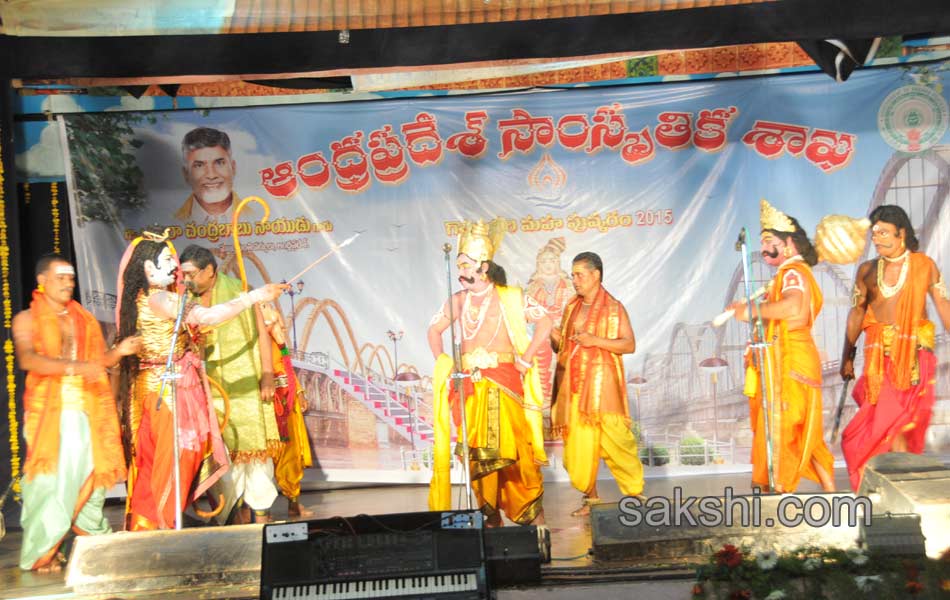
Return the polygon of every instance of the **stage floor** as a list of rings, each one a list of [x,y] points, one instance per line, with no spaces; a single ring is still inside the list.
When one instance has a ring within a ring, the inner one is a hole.
[[[498,598],[522,599],[541,598],[548,600],[575,598],[594,592],[600,598],[689,598],[694,571],[686,565],[674,566],[638,580],[623,576],[622,569],[632,564],[596,563],[587,555],[591,545],[591,530],[588,518],[572,517],[570,513],[580,505],[581,495],[565,481],[546,483],[544,502],[546,519],[552,535],[552,563],[543,567],[544,585],[534,588],[498,590]],[[11,530],[0,543],[0,599],[23,598],[46,598],[67,599],[91,597],[96,598],[257,598],[257,589],[222,588],[206,591],[187,590],[96,596],[79,596],[64,585],[64,573],[39,574],[21,571],[17,566],[21,536],[20,530]],[[403,485],[398,486],[354,488],[307,492],[301,498],[302,503],[317,515],[313,518],[426,511],[427,486]],[[645,496],[672,496],[674,488],[680,486],[684,496],[721,496],[726,487],[732,487],[735,494],[750,493],[749,472],[720,475],[701,475],[647,478]],[[565,583],[564,578],[606,566],[615,572],[597,578],[597,584],[578,577],[576,583]],[[598,481],[599,492],[605,501],[617,502],[622,496],[613,480]],[[106,509],[107,516],[115,529],[121,527],[123,504],[110,502]],[[848,490],[847,473],[839,467],[834,473],[838,490]],[[278,520],[286,518],[286,501],[277,499],[273,517]],[[805,493],[820,491],[816,484],[805,481],[798,492]]]

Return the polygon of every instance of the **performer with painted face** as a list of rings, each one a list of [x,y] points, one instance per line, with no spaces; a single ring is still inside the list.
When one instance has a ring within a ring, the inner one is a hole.
[[[489,527],[502,525],[501,512],[517,524],[543,523],[543,485],[540,466],[546,462],[542,426],[542,389],[536,364],[536,353],[548,339],[552,324],[544,308],[517,288],[507,286],[504,270],[491,260],[499,247],[506,225],[504,219],[497,219],[489,225],[467,223],[459,238],[457,264],[462,291],[453,294],[451,311],[447,301],[429,324],[428,341],[436,361],[433,378],[435,441],[433,475],[430,487],[429,505],[431,510],[450,510],[450,413],[458,427],[461,421],[461,405],[449,378],[453,361],[443,350],[442,333],[453,324],[449,314],[456,318],[458,334],[461,338],[461,369],[474,377],[463,380],[472,487],[479,507],[485,513]],[[527,327],[529,321],[535,324],[533,336],[529,337]]]
[[[20,561],[21,569],[60,570],[64,558],[58,551],[64,538],[71,529],[83,535],[110,533],[111,528],[103,513],[106,492],[115,484],[126,479],[126,467],[122,451],[119,422],[106,368],[116,365],[121,357],[136,353],[140,340],[136,336],[127,337],[107,351],[98,320],[73,299],[75,272],[72,265],[61,255],[46,255],[36,265],[37,286],[28,309],[17,314],[12,323],[15,353],[19,365],[27,374],[24,398],[24,435],[27,451],[22,488],[23,507],[20,521],[23,531]]]
[[[765,419],[769,419],[769,430],[771,434],[773,479],[776,493],[790,493],[796,490],[802,477],[818,482],[824,491],[833,491],[833,457],[823,439],[821,359],[810,331],[822,307],[823,297],[811,269],[818,261],[817,253],[798,222],[761,200],[761,241],[763,262],[778,269],[775,277],[770,281],[766,301],[752,309],[752,316],[767,321],[765,332],[768,356],[766,365],[752,364],[747,370],[745,390],[750,399],[750,419],[753,431],[752,483],[767,489],[769,484]],[[739,320],[749,321],[749,309],[744,301],[730,305]],[[760,378],[765,378],[767,414],[763,412]]]
[[[174,489],[174,432],[169,404],[171,388],[166,384],[164,399],[158,401],[162,375],[173,337],[176,317],[183,297],[171,289],[180,271],[174,250],[165,233],[146,231],[129,246],[120,266],[118,316],[117,320],[120,338],[138,332],[142,338],[142,346],[138,353],[123,360],[120,381],[120,394],[126,450],[132,456],[127,505],[127,529],[142,530],[173,527],[176,520]],[[193,331],[227,321],[257,303],[274,300],[286,289],[286,285],[270,284],[224,303],[208,307],[187,303],[175,349],[176,393],[180,454],[181,505],[200,497],[227,469],[228,458],[200,360],[194,348]]]
[[[934,353],[935,325],[927,319],[926,301],[929,294],[945,328],[950,329],[950,303],[945,282],[934,261],[919,251],[919,243],[907,213],[897,205],[880,205],[870,214],[871,238],[880,257],[861,264],[856,275],[841,362],[841,377],[853,380],[857,339],[864,333],[864,371],[852,393],[860,408],[842,433],[842,445],[852,488],[858,491],[867,461],[875,455],[893,451],[922,454],[935,400],[936,359]]]

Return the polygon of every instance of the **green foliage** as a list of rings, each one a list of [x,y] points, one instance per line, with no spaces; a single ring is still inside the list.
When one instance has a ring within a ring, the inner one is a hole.
[[[661,466],[669,463],[669,452],[667,448],[653,445],[649,445],[640,449],[640,459],[643,464],[649,466]],[[651,462],[651,455],[652,457],[652,465]]]
[[[108,113],[70,115],[67,119],[67,128],[76,196],[79,210],[78,221],[82,224],[91,221],[119,224],[121,211],[140,210],[146,206],[143,175],[136,161],[134,150],[142,146],[143,142],[135,137],[132,127],[146,119],[144,115],[128,112],[112,112]]]
[[[681,464],[686,465],[702,465],[706,464],[706,459],[705,440],[697,436],[689,436],[683,438],[680,442],[679,447]],[[713,455],[710,451],[710,459]]]

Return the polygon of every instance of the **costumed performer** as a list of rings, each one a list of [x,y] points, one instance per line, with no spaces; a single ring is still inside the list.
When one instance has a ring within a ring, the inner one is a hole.
[[[811,269],[818,261],[818,256],[806,233],[797,221],[761,200],[760,207],[762,257],[765,263],[778,269],[768,287],[767,300],[752,309],[752,317],[767,321],[765,336],[769,342],[765,366],[752,359],[746,371],[745,392],[750,399],[750,421],[753,432],[752,463],[752,484],[768,490],[769,480],[765,419],[769,419],[772,449],[772,472],[776,493],[791,493],[797,489],[802,477],[818,482],[824,491],[834,491],[833,457],[823,438],[821,359],[811,331],[822,307],[823,296]],[[750,317],[747,303],[740,301],[730,305],[738,319],[747,322]],[[763,412],[761,378],[765,380],[768,410]]]
[[[174,349],[175,381],[180,454],[181,507],[186,506],[187,498],[198,499],[228,469],[228,460],[201,360],[195,350],[195,335],[198,330],[225,322],[257,303],[276,299],[288,286],[270,284],[222,304],[206,307],[190,302],[172,289],[180,270],[174,249],[165,232],[146,231],[130,244],[120,266],[118,317],[119,336],[141,331],[142,347],[135,355],[123,359],[120,377],[120,396],[124,441],[127,451],[133,458],[129,479],[127,509],[127,529],[142,530],[174,527],[177,515],[174,494],[174,429],[169,404],[172,394],[171,385],[165,385],[165,396],[158,400],[162,376],[175,331],[175,324],[181,302],[186,302],[182,324]]]
[[[853,380],[857,339],[864,333],[864,371],[851,394],[860,408],[842,433],[842,446],[853,491],[859,489],[867,461],[878,454],[895,452],[923,453],[935,399],[936,358],[934,353],[935,333],[934,323],[927,319],[926,300],[930,296],[944,328],[950,330],[950,303],[945,282],[934,261],[919,250],[919,243],[907,213],[897,205],[880,205],[870,215],[871,237],[879,256],[860,265],[856,275],[841,362],[841,377]]]
[[[552,415],[553,431],[564,440],[564,465],[575,488],[584,494],[583,506],[573,512],[573,516],[589,516],[591,505],[600,501],[595,481],[602,456],[615,478],[622,493],[627,496],[640,496],[644,488],[643,470],[631,424],[622,355],[635,352],[636,342],[627,311],[602,285],[603,269],[602,259],[594,252],[583,252],[574,258],[572,266],[572,282],[577,294],[566,308],[559,330],[552,331],[551,341],[558,353],[555,399]]]
[[[502,525],[501,512],[517,524],[543,523],[543,484],[540,468],[546,461],[542,428],[542,390],[535,358],[538,350],[550,334],[551,322],[544,308],[516,287],[507,286],[505,271],[491,260],[499,247],[506,225],[504,219],[497,219],[489,225],[466,223],[458,243],[457,267],[462,290],[452,295],[452,309],[445,303],[431,320],[427,336],[430,348],[437,360],[433,373],[434,429],[434,462],[429,501],[430,510],[450,509],[450,415],[458,427],[461,421],[461,407],[455,386],[451,385],[452,359],[443,352],[442,334],[452,323],[448,314],[455,316],[461,341],[461,370],[472,377],[463,379],[472,491],[489,527]],[[534,334],[529,339],[527,327],[529,321],[535,324]]]

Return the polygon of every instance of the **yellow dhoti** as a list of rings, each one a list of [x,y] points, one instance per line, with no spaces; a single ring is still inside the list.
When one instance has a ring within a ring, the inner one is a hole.
[[[625,418],[617,414],[604,414],[596,425],[574,417],[570,433],[564,439],[563,460],[573,486],[587,495],[591,494],[595,488],[600,458],[604,459],[624,496],[639,495],[644,487],[643,472],[636,441]]]
[[[472,485],[478,505],[485,514],[491,516],[501,510],[513,522],[523,524],[531,523],[541,511],[543,488],[540,466],[535,462],[530,433],[521,400],[515,393],[488,379],[484,379],[474,384],[474,393],[468,397],[465,403]]]

